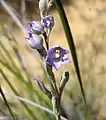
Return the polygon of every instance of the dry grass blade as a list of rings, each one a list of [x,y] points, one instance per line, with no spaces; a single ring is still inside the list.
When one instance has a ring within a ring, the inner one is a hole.
[[[29,104],[34,106],[42,110],[43,111],[47,112],[52,115],[54,115],[54,113],[49,109],[36,103],[25,98],[23,98],[19,96],[13,95],[9,93],[5,92],[5,95],[10,96],[14,98]],[[61,116],[62,120],[68,120],[66,118],[62,117]]]
[[[2,97],[5,102],[6,106],[7,106],[9,111],[10,111],[11,117],[12,115],[13,120],[15,120],[15,118],[11,109],[8,103],[3,91],[1,87],[0,88],[0,93]]]

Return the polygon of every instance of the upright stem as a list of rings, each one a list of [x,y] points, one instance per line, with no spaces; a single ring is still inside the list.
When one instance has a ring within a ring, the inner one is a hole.
[[[54,74],[52,70],[52,66],[47,64],[46,63],[46,67],[47,73],[48,74],[50,81],[51,79],[50,83],[52,87],[51,88],[52,93],[51,91],[52,95],[52,104],[54,115],[55,113],[56,120],[61,120],[60,109],[60,100],[59,93],[56,83]]]
[[[60,114],[57,114],[56,116],[56,120],[61,120]]]
[[[52,96],[52,101],[53,111],[55,115],[56,119],[57,120],[61,120],[60,109],[60,105],[59,101],[60,103],[58,96],[56,97],[57,96]]]

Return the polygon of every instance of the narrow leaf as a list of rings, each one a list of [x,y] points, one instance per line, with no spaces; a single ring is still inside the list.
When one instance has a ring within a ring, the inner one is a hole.
[[[9,105],[5,96],[1,87],[0,85],[0,93],[7,107],[10,112],[11,116],[12,116],[13,120],[15,120],[15,118]]]
[[[65,13],[64,9],[62,5],[61,0],[55,0],[57,9],[59,13],[59,15],[61,19],[61,20],[64,30],[67,40],[69,47],[71,51],[72,56],[75,68],[79,82],[81,90],[85,104],[87,105],[84,91],[82,82],[79,68],[77,56],[74,42],[70,27]]]
[[[2,76],[8,84],[12,90],[15,94],[15,95],[19,96],[18,92],[15,90],[13,86],[8,79],[2,70],[1,68],[0,71],[0,72]],[[28,112],[32,119],[35,119],[36,118],[33,113],[30,109],[24,102],[20,101],[21,103],[25,108],[27,112]]]

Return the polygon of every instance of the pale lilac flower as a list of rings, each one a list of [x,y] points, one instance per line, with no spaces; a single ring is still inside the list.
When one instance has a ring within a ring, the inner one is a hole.
[[[61,48],[63,47],[57,46],[52,48],[48,51],[46,59],[47,64],[51,65],[57,70],[59,70],[62,64],[66,64],[70,63],[69,56],[69,51],[65,49]]]
[[[54,25],[54,17],[52,16],[46,16],[41,19],[41,24],[46,28],[50,28],[51,29]]]
[[[38,35],[42,34],[44,32],[44,28],[40,22],[38,21],[32,21],[32,22],[28,24],[28,31],[29,31]]]
[[[30,46],[35,49],[42,49],[43,45],[43,40],[41,36],[39,35],[33,34],[30,32],[28,32],[28,38],[26,39]]]

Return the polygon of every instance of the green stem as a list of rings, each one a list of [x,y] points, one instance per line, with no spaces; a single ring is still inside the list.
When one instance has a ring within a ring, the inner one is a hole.
[[[53,111],[55,115],[56,119],[57,120],[61,120],[60,109],[60,104],[59,97],[55,95],[56,96],[52,96],[52,101]]]
[[[59,92],[57,87],[55,78],[54,74],[52,70],[52,66],[48,64],[46,64],[46,70],[50,80],[51,89],[52,97],[52,104],[54,115],[55,113],[56,120],[61,120],[60,109],[60,105]]]

